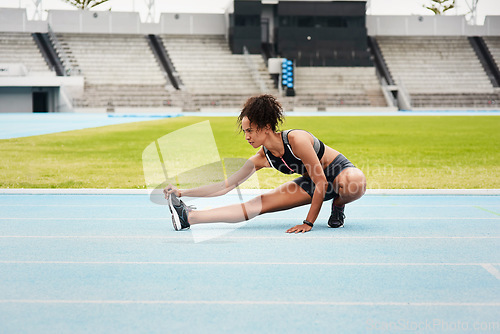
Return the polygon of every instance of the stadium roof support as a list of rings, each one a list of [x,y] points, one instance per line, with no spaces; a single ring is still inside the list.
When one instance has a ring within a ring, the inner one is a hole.
[[[33,20],[43,20],[43,13],[42,0],[32,0],[35,6],[35,11],[33,16]]]
[[[154,23],[155,19],[155,0],[145,0],[147,8],[148,8],[148,12],[146,20],[147,23]]]
[[[477,25],[477,10],[478,0],[465,0],[465,2],[469,8],[470,12],[469,11],[470,16],[468,19],[468,23],[472,25]]]

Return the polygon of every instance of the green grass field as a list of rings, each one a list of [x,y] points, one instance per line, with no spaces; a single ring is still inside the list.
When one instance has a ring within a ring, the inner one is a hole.
[[[500,117],[437,117],[289,117],[283,128],[301,128],[312,132],[325,143],[341,152],[366,173],[370,189],[385,188],[500,188]],[[210,120],[220,155],[227,158],[247,158],[256,152],[238,131],[234,117],[181,117],[95,128],[47,135],[5,140],[0,140],[0,188],[145,188],[142,166],[142,153],[146,146],[161,136],[185,126],[206,120]],[[260,187],[272,188],[293,177],[283,175],[268,169],[258,172]]]

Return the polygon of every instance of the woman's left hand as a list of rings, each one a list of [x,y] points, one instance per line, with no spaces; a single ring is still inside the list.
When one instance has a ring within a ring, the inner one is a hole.
[[[312,228],[312,227],[306,224],[299,224],[301,225],[296,225],[296,226],[291,228],[286,231],[288,233],[302,233],[310,231]]]
[[[165,188],[164,188],[163,192],[166,200],[170,194],[173,193],[174,193],[175,196],[180,197],[181,197],[181,192],[177,187],[170,184]]]

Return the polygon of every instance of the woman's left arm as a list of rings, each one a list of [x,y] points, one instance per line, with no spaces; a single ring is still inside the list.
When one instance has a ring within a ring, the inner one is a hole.
[[[311,205],[308,213],[306,219],[309,223],[314,223],[319,214],[328,185],[327,180],[320,162],[314,149],[310,134],[302,131],[293,131],[293,136],[289,135],[289,141],[294,153],[301,159],[307,170],[309,176],[315,184],[315,190],[312,199]],[[308,232],[312,227],[306,224],[301,224],[290,229],[286,232]]]

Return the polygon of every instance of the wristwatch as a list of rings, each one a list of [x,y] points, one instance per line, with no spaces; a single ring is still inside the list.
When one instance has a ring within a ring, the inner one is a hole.
[[[305,221],[304,219],[303,224],[310,225],[308,226],[313,227],[313,223],[310,222],[306,220]]]

